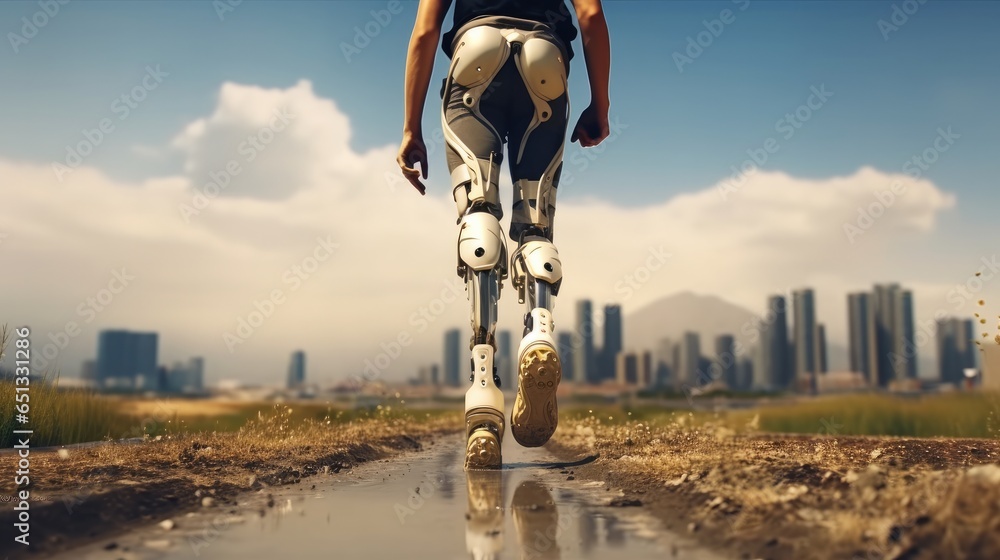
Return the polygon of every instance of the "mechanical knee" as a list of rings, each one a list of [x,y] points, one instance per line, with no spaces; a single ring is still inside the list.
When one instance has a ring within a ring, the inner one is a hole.
[[[544,297],[557,295],[562,281],[562,273],[561,262],[555,245],[549,240],[543,237],[533,236],[524,240],[512,256],[512,265],[513,269],[512,284],[518,291],[518,297],[519,303],[523,303],[527,300],[532,300],[532,307],[551,307]],[[544,283],[544,290],[539,286],[538,281]]]

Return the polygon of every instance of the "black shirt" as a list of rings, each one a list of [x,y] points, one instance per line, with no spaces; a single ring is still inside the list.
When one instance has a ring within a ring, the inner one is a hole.
[[[452,45],[457,30],[472,19],[482,16],[507,16],[536,21],[548,25],[563,42],[570,60],[573,56],[571,41],[577,37],[577,30],[573,24],[571,15],[564,0],[455,0],[453,27],[443,36],[442,49],[450,59],[452,55]]]

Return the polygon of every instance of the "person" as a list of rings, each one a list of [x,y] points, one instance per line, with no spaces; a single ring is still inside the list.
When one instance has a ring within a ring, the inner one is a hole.
[[[526,305],[524,334],[518,349],[518,385],[509,426],[516,441],[529,448],[544,445],[558,424],[556,393],[563,366],[556,348],[552,309],[562,281],[562,266],[553,238],[556,197],[569,118],[568,75],[577,31],[564,0],[456,0],[453,26],[442,38],[442,50],[452,59],[441,89],[441,119],[452,192],[458,211],[458,274],[465,279],[471,305],[471,386],[464,397],[467,435],[465,469],[501,468],[501,443],[505,432],[504,399],[494,363],[497,304],[502,283],[509,275],[520,302]],[[422,196],[427,192],[422,180],[428,177],[427,149],[422,134],[422,114],[442,24],[452,0],[420,0],[407,54],[403,139],[396,159],[403,174]],[[608,135],[610,43],[601,0],[572,0],[581,33],[592,99],[580,116],[570,138],[584,147],[598,146]],[[518,242],[508,261],[507,244],[499,221],[503,216],[498,189],[499,173],[506,144],[513,190],[510,238]]]

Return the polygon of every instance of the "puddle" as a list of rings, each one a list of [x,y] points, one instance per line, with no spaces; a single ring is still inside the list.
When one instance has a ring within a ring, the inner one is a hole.
[[[326,479],[320,476],[274,494],[272,503],[264,492],[244,497],[236,508],[215,508],[173,518],[175,526],[168,530],[156,525],[63,554],[58,559],[140,560],[277,558],[298,559],[318,558],[493,559],[539,560],[625,557],[634,560],[675,557],[712,560],[720,557],[697,548],[685,538],[665,531],[643,508],[613,508],[606,505],[612,496],[600,483],[567,480],[568,475],[552,465],[553,458],[541,449],[523,449],[507,437],[503,454],[507,465],[502,471],[463,471],[461,438],[448,438],[423,451],[389,462],[370,464]]]

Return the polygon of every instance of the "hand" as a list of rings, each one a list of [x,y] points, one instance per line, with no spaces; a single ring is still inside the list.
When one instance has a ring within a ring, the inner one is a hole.
[[[405,178],[419,191],[421,195],[425,194],[425,187],[420,180],[421,174],[424,180],[427,178],[427,150],[421,134],[416,134],[406,131],[404,133],[401,146],[397,156],[397,161]],[[415,163],[420,163],[420,171],[415,168]]]
[[[607,110],[600,110],[594,104],[590,104],[581,114],[577,123],[571,136],[571,142],[579,140],[581,147],[590,147],[598,145],[602,141],[609,135],[609,125],[608,121]]]

